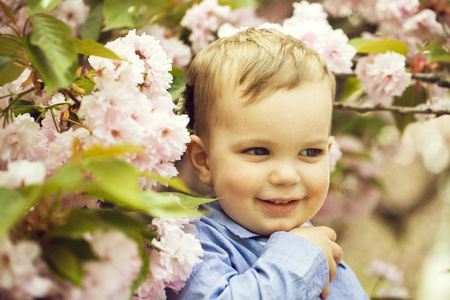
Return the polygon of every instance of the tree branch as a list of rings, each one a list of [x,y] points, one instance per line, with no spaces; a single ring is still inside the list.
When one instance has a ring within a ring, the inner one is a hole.
[[[412,114],[434,114],[438,116],[450,114],[450,109],[445,109],[423,108],[412,107],[390,106],[386,106],[379,104],[372,106],[357,106],[349,105],[341,103],[334,103],[333,107],[337,110],[348,111],[354,111],[359,113],[363,113],[375,111],[386,111],[395,112],[403,115]]]

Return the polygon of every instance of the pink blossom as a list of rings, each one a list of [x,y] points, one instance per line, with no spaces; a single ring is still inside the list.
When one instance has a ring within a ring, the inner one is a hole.
[[[96,71],[97,76],[95,79],[97,85],[100,89],[113,94],[120,90],[125,90],[131,93],[135,93],[139,84],[143,83],[144,79],[143,74],[145,71],[144,63],[135,52],[133,45],[124,41],[123,37],[107,43],[104,45],[125,60],[113,60],[94,56],[90,56],[88,60],[91,65]]]
[[[170,277],[170,275],[160,263],[160,257],[159,253],[156,249],[152,248],[148,250],[150,261],[150,265],[151,265],[149,274],[145,282],[140,285],[138,289],[134,292],[133,296],[133,300],[166,300],[165,286],[164,279]]]
[[[142,28],[138,31],[139,34],[146,33],[154,36],[159,41],[162,48],[167,54],[168,58],[172,59],[174,65],[183,68],[187,67],[190,62],[192,58],[192,53],[190,48],[186,45],[179,39],[172,35],[172,33],[162,26],[156,25],[146,27]]]
[[[154,114],[153,117],[157,120],[158,126],[155,128],[157,133],[157,148],[158,157],[165,161],[174,161],[180,157],[184,152],[186,148],[185,144],[190,141],[189,135],[186,129],[189,119],[186,115],[182,115]]]
[[[19,160],[8,163],[8,170],[4,172],[0,171],[0,186],[7,186],[11,188],[21,188],[22,186],[35,185],[41,184],[44,182],[46,170],[44,164],[41,162],[32,162],[24,160]]]
[[[340,149],[339,145],[335,137],[332,136],[330,137],[331,141],[331,147],[329,151],[330,171],[331,172],[333,172],[334,171],[338,160],[342,157],[342,153]]]
[[[444,35],[444,30],[442,24],[437,21],[437,16],[435,12],[429,9],[424,9],[422,11],[408,19],[407,19],[403,25],[403,27],[405,34],[415,36],[422,39],[427,38],[432,38]]]
[[[361,84],[365,89],[371,101],[376,104],[383,104],[388,105],[392,103],[394,96],[401,96],[403,92],[411,83],[411,74],[406,72],[405,66],[406,58],[402,55],[392,52],[387,52],[387,53],[368,56],[359,60],[355,72],[357,76],[361,81]]]
[[[322,4],[318,3],[310,3],[307,1],[302,1],[299,3],[296,2],[292,4],[294,9],[292,18],[298,19],[300,21],[305,21],[309,20],[317,22],[327,22],[327,14],[324,10]]]
[[[74,145],[75,140],[79,140],[80,144],[84,144],[84,140],[85,141],[89,135],[89,131],[83,128],[79,128],[75,130],[72,128],[67,131],[61,133],[57,133],[54,140],[50,142],[48,147],[49,153],[47,158],[45,162],[47,169],[47,174],[50,175],[52,174],[61,167],[71,158],[73,153]]]
[[[43,298],[49,295],[53,287],[53,282],[42,274],[42,260],[39,255],[41,251],[39,247],[34,241],[22,240],[14,244],[6,238],[0,244],[0,297],[6,294],[7,299],[16,300],[21,300]]]
[[[220,6],[216,0],[205,0],[198,4],[194,4],[192,8],[188,9],[180,24],[192,31],[188,39],[192,42],[192,48],[194,53],[198,52],[210,42],[215,39],[214,32],[218,29],[220,25],[228,21],[231,11],[230,6]]]
[[[66,299],[111,299],[124,300],[129,298],[131,292],[130,287],[140,271],[142,263],[136,242],[125,236],[121,231],[107,230],[99,230],[86,238],[90,244],[93,251],[99,259],[98,261],[89,261],[84,264],[85,273],[81,288],[74,287],[67,292]]]
[[[331,71],[337,73],[352,73],[352,60],[356,53],[356,49],[348,44],[349,39],[341,29],[330,31],[327,37],[323,51],[321,51],[322,56],[324,57]]]
[[[386,262],[381,260],[372,261],[366,272],[368,275],[372,275],[386,280],[394,286],[399,287],[403,284],[403,272],[399,270],[397,266]]]
[[[322,3],[324,10],[329,14],[334,17],[338,17],[343,18],[348,16],[354,12],[356,12],[364,2],[364,0],[324,0]]]
[[[232,26],[239,27],[256,27],[263,23],[264,23],[264,19],[258,17],[257,13],[255,8],[249,7],[241,7],[231,11],[231,13],[229,17],[229,22],[234,25]]]
[[[84,97],[78,114],[84,118],[83,124],[87,126],[92,132],[92,143],[101,143],[107,145],[122,143],[142,144],[143,140],[151,134],[147,129],[151,120],[151,103],[147,97],[139,92],[130,98],[130,94],[119,91],[114,96],[102,91]]]
[[[40,127],[28,113],[15,117],[13,122],[9,123],[6,127],[0,130],[0,164],[17,160],[25,160],[34,161],[43,160],[47,155],[47,139],[40,132]]]
[[[418,11],[420,4],[419,0],[377,0],[375,7],[375,12],[377,16],[380,21],[385,20],[397,20],[401,22],[405,21]]]
[[[150,98],[151,98],[153,94],[160,93],[167,93],[167,90],[172,82],[172,76],[169,72],[172,68],[171,63],[173,62],[169,59],[157,40],[153,37],[144,33],[140,36],[136,35],[136,30],[131,30],[125,37],[121,39],[124,43],[132,45],[135,50],[135,52],[144,63],[145,80],[141,86],[143,92]]]
[[[189,219],[185,218],[180,219],[170,218],[152,219],[152,225],[156,227],[159,239],[153,239],[152,244],[155,248],[147,249],[150,259],[151,269],[147,279],[138,289],[135,293],[133,299],[165,299],[165,295],[164,288],[170,288],[177,292],[184,286],[185,282],[190,275],[194,266],[201,261],[199,257],[203,255],[203,250],[199,241],[195,238],[196,228],[191,224],[189,224]]]
[[[89,6],[85,4],[83,0],[64,0],[54,9],[50,13],[54,16],[62,21],[66,23],[73,28],[75,36],[78,36],[81,30],[81,28],[89,12]]]
[[[307,21],[299,23],[296,19],[286,19],[283,28],[283,32],[292,36],[302,41],[312,49],[316,51],[323,56],[332,72],[341,73],[351,73],[352,59],[356,53],[356,49],[348,44],[348,38],[341,29],[333,30],[328,23],[312,21]]]

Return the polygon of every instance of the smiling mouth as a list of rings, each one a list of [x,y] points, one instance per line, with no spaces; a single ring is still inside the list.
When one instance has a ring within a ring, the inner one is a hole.
[[[266,200],[266,201],[277,204],[287,204],[293,201],[297,201],[295,200],[286,200],[288,201],[284,200]]]

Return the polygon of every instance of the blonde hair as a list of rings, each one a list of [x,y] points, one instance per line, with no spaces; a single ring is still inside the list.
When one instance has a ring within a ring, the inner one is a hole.
[[[329,70],[324,59],[316,52],[310,49],[302,42],[275,30],[259,29],[251,28],[229,37],[216,40],[200,51],[193,60],[188,70],[187,99],[188,111],[193,109],[195,133],[203,138],[208,138],[210,127],[219,123],[221,118],[217,103],[221,101],[233,101],[222,97],[223,92],[227,89],[241,92],[240,97],[247,99],[246,104],[257,102],[281,89],[292,89],[307,81],[328,79],[332,88],[330,92],[333,100],[335,92],[335,77]]]

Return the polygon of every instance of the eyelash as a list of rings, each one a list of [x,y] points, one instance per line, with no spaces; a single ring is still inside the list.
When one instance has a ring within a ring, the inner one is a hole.
[[[245,150],[244,153],[245,153],[257,156],[269,155],[269,150],[265,148],[261,147],[256,147],[254,148],[250,148]],[[322,154],[324,150],[312,148],[308,148],[308,149],[303,150],[298,154],[300,155],[304,155],[308,157],[316,157]],[[306,152],[303,154],[301,153]]]

